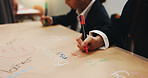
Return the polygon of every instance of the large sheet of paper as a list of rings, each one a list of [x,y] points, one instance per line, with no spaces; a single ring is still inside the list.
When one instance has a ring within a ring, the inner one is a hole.
[[[148,62],[142,60],[138,58],[128,54],[114,47],[112,47],[106,50],[99,50],[91,52],[88,54],[84,53],[86,52],[82,52],[77,48],[76,37],[81,33],[78,33],[74,31],[59,25],[55,26],[46,27],[42,27],[41,23],[39,22],[34,22],[30,23],[14,24],[0,25],[0,78],[148,78]]]

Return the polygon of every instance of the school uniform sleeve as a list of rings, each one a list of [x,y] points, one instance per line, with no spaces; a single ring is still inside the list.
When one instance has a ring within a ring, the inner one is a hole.
[[[77,14],[76,14],[75,10],[72,9],[68,14],[64,15],[56,16],[52,16],[52,21],[53,19],[52,24],[53,25],[60,24],[64,26],[66,26],[74,24],[75,23],[74,19],[75,21],[76,19]]]

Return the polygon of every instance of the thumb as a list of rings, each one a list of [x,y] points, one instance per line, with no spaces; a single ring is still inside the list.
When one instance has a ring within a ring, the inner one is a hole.
[[[93,38],[90,36],[89,36],[82,42],[82,46],[86,46],[90,43],[92,42]]]

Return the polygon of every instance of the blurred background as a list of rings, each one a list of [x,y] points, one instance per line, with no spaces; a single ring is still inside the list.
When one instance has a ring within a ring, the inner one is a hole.
[[[19,5],[19,9],[17,13],[17,18],[18,22],[22,22],[37,21],[39,20],[41,15],[44,14],[45,6],[45,2],[48,2],[48,14],[49,16],[53,16],[58,15],[65,14],[70,11],[70,8],[65,4],[65,0],[18,0]],[[122,12],[123,7],[127,1],[128,0],[108,0],[104,3],[103,4],[105,7],[110,17],[112,16],[110,15],[117,14],[121,15],[121,10]]]

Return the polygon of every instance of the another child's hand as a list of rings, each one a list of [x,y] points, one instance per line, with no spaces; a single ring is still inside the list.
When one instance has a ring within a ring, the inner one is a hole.
[[[100,47],[104,45],[104,42],[101,36],[97,36],[95,37],[88,35],[88,36],[83,42],[82,39],[82,33],[76,40],[78,44],[77,43],[77,47],[82,51],[85,51],[85,48],[84,47],[88,45],[88,49],[91,50],[95,50]]]
[[[47,16],[42,16],[40,20],[44,27],[45,25],[45,19],[47,19],[47,26],[51,25],[51,21],[52,21],[51,17]]]
[[[18,4],[17,0],[13,0],[13,11],[16,16],[17,14],[18,8]]]

